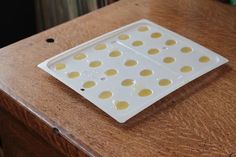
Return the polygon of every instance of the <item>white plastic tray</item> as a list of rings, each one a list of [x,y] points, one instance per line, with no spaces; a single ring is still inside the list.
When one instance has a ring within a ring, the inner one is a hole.
[[[196,43],[147,20],[141,20],[128,25],[108,33],[75,47],[45,61],[37,66],[42,69],[68,86],[87,99],[102,110],[121,123],[126,121],[155,102],[182,86],[217,67],[227,62],[228,60]]]

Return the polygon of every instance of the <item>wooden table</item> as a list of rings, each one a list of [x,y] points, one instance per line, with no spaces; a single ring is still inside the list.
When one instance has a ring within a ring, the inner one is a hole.
[[[15,149],[22,156],[103,156],[107,157],[116,156],[199,156],[236,156],[236,8],[215,0],[133,0],[123,0],[114,4],[28,38],[0,50],[0,119],[1,124],[0,131],[1,143],[6,153],[9,157]],[[41,62],[61,52],[102,34],[143,18],[151,20],[196,42],[216,52],[229,59],[229,63],[207,74],[185,86],[163,99],[159,101],[124,124],[119,124],[103,112],[66,86],[36,67]],[[56,41],[49,43],[45,41],[51,37]]]

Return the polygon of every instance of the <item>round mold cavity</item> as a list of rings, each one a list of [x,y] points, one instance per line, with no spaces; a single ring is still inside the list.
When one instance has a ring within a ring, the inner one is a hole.
[[[158,32],[155,32],[151,34],[151,38],[155,38],[156,39],[161,37],[162,35],[162,34]]]
[[[93,81],[88,81],[83,84],[83,88],[91,88],[95,86],[97,84]]]
[[[149,69],[145,69],[140,72],[140,76],[147,77],[152,75],[153,73],[153,71]]]
[[[138,64],[139,63],[135,60],[131,59],[127,60],[126,60],[124,64],[126,67],[132,67]]]
[[[140,26],[138,29],[139,32],[147,32],[149,29],[149,27],[147,26]]]
[[[79,54],[75,55],[74,58],[76,60],[82,60],[86,58],[88,56],[82,53]]]
[[[106,44],[102,43],[99,44],[98,43],[95,47],[95,50],[103,50],[107,48]]]
[[[74,72],[71,72],[67,73],[68,78],[73,79],[74,79],[80,76],[80,73],[78,72],[72,71]]]
[[[180,71],[183,73],[188,73],[192,71],[193,70],[191,66],[185,66],[181,67]]]
[[[192,48],[188,47],[183,47],[183,49],[182,47],[180,51],[183,53],[188,53],[192,52]]]
[[[110,52],[109,56],[115,58],[113,57],[117,57],[121,56],[121,52],[119,50],[115,50],[111,52]]]
[[[139,40],[137,40],[133,42],[132,45],[136,47],[142,46],[143,44],[143,42]]]
[[[111,77],[109,76],[113,76],[117,74],[119,72],[115,69],[109,69],[105,71],[105,75]]]
[[[131,79],[126,79],[122,81],[121,84],[123,86],[128,87],[133,85],[135,81]]]
[[[175,62],[175,58],[171,57],[165,57],[163,60],[164,63],[169,64]]]
[[[138,95],[141,97],[145,97],[149,96],[154,92],[150,89],[143,89],[139,91]]]
[[[147,53],[150,55],[155,55],[159,53],[160,52],[159,49],[155,48],[150,48],[152,49],[149,49]]]
[[[176,40],[170,39],[166,41],[165,44],[165,45],[170,46],[172,46],[176,44],[178,42],[174,41]]]
[[[122,34],[118,36],[118,39],[121,40],[127,40],[131,37],[130,36],[126,34]]]
[[[99,96],[100,99],[107,99],[111,97],[112,97],[112,92],[110,91],[104,91],[100,93]]]
[[[98,61],[94,61],[90,62],[89,66],[92,68],[96,68],[102,65],[102,62],[97,60]]]
[[[167,86],[171,84],[173,82],[171,80],[167,79],[163,79],[159,80],[159,84],[158,82],[159,86]]]
[[[117,110],[124,110],[128,108],[129,107],[129,103],[125,101],[117,101],[115,104]]]
[[[202,56],[199,58],[199,62],[202,63],[206,63],[210,61],[210,58],[206,56]]]
[[[66,68],[66,65],[63,63],[58,63],[56,64],[55,65],[55,70],[62,70]]]

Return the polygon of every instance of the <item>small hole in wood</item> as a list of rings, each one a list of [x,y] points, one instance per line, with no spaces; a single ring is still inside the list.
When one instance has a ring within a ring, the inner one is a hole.
[[[56,134],[60,134],[60,132],[58,128],[53,128],[53,132]]]
[[[45,42],[50,43],[54,43],[54,39],[53,38],[49,38],[45,40],[47,41]]]

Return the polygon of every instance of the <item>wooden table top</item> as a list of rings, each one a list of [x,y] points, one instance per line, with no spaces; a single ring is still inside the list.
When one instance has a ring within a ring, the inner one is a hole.
[[[146,156],[230,156],[236,155],[236,8],[215,0],[208,1],[204,0],[123,0],[109,6],[43,32],[4,48],[0,50],[0,104],[18,118],[35,130],[56,147],[63,147],[63,151],[70,151],[69,147],[73,146],[91,156]],[[207,74],[192,82],[159,101],[124,124],[120,124],[72,90],[43,71],[36,67],[41,62],[61,52],[102,34],[143,18],[149,19],[206,47],[229,59],[229,63]],[[47,127],[51,128],[58,135],[52,138],[46,135]],[[55,38],[55,43],[46,43],[46,38]],[[60,139],[64,139],[64,144],[60,143]],[[30,119],[28,115],[35,115]]]

